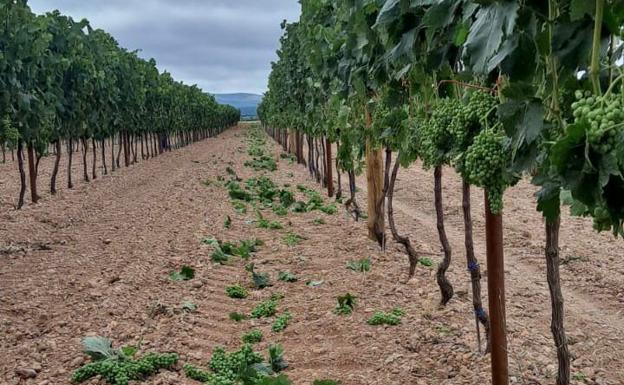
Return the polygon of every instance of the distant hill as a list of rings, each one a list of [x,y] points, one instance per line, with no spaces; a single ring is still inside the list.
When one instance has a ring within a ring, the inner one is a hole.
[[[241,110],[241,115],[244,117],[253,117],[257,116],[257,107],[262,99],[262,95],[246,93],[234,93],[230,94],[216,94],[214,95],[218,103],[230,105]]]

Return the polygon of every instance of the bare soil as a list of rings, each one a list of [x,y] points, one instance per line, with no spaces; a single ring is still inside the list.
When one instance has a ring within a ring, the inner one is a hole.
[[[81,156],[74,157],[77,188],[68,192],[61,172],[59,196],[49,197],[42,182],[42,202],[19,211],[11,209],[19,187],[15,162],[0,166],[0,384],[68,384],[71,372],[86,361],[79,342],[85,335],[104,335],[118,346],[142,342],[141,351],[179,352],[182,363],[206,364],[215,345],[238,349],[243,332],[260,327],[266,338],[257,348],[264,351],[269,343],[283,343],[290,367],[285,371],[296,384],[310,384],[321,377],[339,380],[345,385],[432,384],[489,384],[489,357],[478,353],[463,245],[460,181],[451,169],[445,170],[444,187],[447,229],[454,254],[449,276],[457,293],[446,308],[438,309],[439,295],[432,268],[419,267],[415,277],[406,284],[407,259],[399,245],[390,245],[385,253],[366,237],[366,223],[353,221],[343,210],[332,216],[318,211],[279,218],[267,209],[262,215],[284,223],[284,230],[257,229],[254,211],[239,215],[230,204],[226,189],[215,183],[201,183],[225,175],[229,164],[242,179],[261,174],[243,165],[247,159],[244,125],[213,138],[115,172],[88,184],[79,181]],[[573,357],[573,384],[624,384],[624,262],[620,259],[621,241],[592,231],[590,220],[564,217],[561,236],[566,322]],[[550,307],[543,254],[543,221],[535,210],[534,187],[524,181],[507,194],[505,211],[507,296],[511,380],[512,384],[553,384],[556,371],[555,351],[549,329]],[[409,234],[419,249],[437,261],[441,258],[433,205],[433,173],[416,166],[400,171],[394,207],[400,232]],[[212,249],[200,242],[208,236],[231,241],[256,237],[266,242],[253,257],[259,271],[270,273],[275,285],[240,301],[226,297],[225,288],[235,282],[251,285],[242,260],[222,267],[209,262]],[[278,310],[292,313],[293,321],[283,333],[272,333],[270,320],[248,320],[237,324],[228,318],[229,312],[246,312],[275,292],[286,294]],[[320,190],[303,167],[280,159],[277,171],[265,174],[278,184],[303,185]],[[398,305],[408,312],[399,326],[389,327],[368,326],[365,321],[377,310],[390,310]],[[473,190],[473,212],[477,257],[484,262],[482,192]],[[357,310],[350,316],[335,315],[336,297],[348,292],[358,296]],[[146,384],[195,384],[180,372],[163,372],[149,379]],[[167,275],[185,264],[196,268],[196,278],[186,282],[172,282]],[[346,270],[346,262],[365,257],[373,259],[371,272],[364,274]],[[276,281],[279,270],[288,270],[300,278],[295,284]],[[299,245],[288,247],[281,238],[290,232],[306,237]],[[19,381],[15,369],[35,368],[38,377]],[[188,314],[177,311],[186,299],[198,304],[198,312]],[[43,159],[40,168],[43,175],[50,172],[53,159]],[[223,221],[229,214],[233,227],[224,230]],[[277,160],[281,148],[269,140]],[[323,280],[319,287],[309,287],[304,282]],[[315,218],[325,219],[325,225],[314,225]],[[359,188],[366,188],[362,177],[358,178]]]

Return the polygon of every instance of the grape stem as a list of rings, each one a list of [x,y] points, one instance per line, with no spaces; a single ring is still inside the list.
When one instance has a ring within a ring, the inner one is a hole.
[[[620,74],[616,79],[612,81],[604,95],[606,97],[610,95],[615,85],[623,79],[624,79],[624,74]]]
[[[455,80],[447,79],[449,80],[443,80],[438,83],[438,88],[442,85],[448,83],[456,84],[457,85],[461,87],[477,89],[491,93],[495,93],[496,92],[496,88],[489,88],[472,84],[459,81]]]
[[[596,0],[596,6],[594,23],[592,51],[590,73],[592,83],[594,92],[597,96],[601,93],[600,84],[600,59],[601,37],[601,33],[604,11],[604,0]]]

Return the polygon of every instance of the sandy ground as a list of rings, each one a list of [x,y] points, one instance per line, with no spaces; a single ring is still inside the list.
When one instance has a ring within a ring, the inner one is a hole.
[[[460,182],[450,169],[445,171],[445,205],[447,229],[454,252],[449,276],[457,293],[446,308],[438,309],[439,295],[432,268],[419,267],[415,277],[405,284],[407,261],[399,245],[391,245],[384,254],[366,236],[365,222],[355,223],[343,210],[332,216],[316,212],[278,217],[266,210],[264,216],[286,224],[283,230],[256,229],[253,210],[239,215],[230,205],[226,189],[216,184],[204,185],[201,181],[227,175],[225,169],[229,164],[242,179],[260,174],[242,165],[247,158],[243,126],[213,138],[119,171],[88,184],[79,181],[80,159],[75,159],[76,189],[67,191],[62,173],[60,194],[53,198],[42,192],[42,202],[18,212],[11,208],[17,194],[17,173],[13,162],[0,167],[0,384],[67,384],[72,371],[86,361],[79,342],[84,335],[104,335],[118,345],[142,343],[142,351],[177,351],[182,361],[205,365],[214,346],[240,347],[240,335],[254,327],[262,329],[266,340],[257,347],[263,351],[269,343],[282,342],[290,366],[286,373],[298,384],[311,384],[315,378],[341,379],[343,385],[464,384],[490,383],[489,357],[478,354],[464,253]],[[594,233],[588,220],[564,217],[561,236],[566,322],[573,357],[573,384],[622,384],[624,380],[624,264],[619,257],[620,241]],[[549,301],[543,257],[543,224],[532,196],[534,188],[524,182],[508,192],[505,209],[507,294],[511,382],[515,384],[554,384],[555,354],[549,330]],[[433,206],[433,175],[416,165],[398,175],[395,209],[399,230],[410,235],[420,249],[433,254],[434,261],[441,259]],[[266,242],[254,257],[258,270],[270,273],[276,285],[241,300],[227,298],[224,288],[236,282],[251,285],[242,260],[223,267],[210,264],[211,247],[201,244],[201,239],[212,236],[231,241],[256,237]],[[285,294],[278,311],[293,313],[291,324],[283,333],[271,333],[271,320],[234,322],[228,319],[229,312],[249,312],[255,304],[277,292]],[[278,171],[266,174],[278,184],[300,184],[319,189],[303,167],[280,159]],[[376,327],[365,324],[375,310],[389,310],[398,305],[408,312],[398,327]],[[473,205],[477,256],[483,262],[484,248],[481,192],[473,191]],[[349,317],[333,314],[337,296],[348,292],[358,296],[357,310]],[[147,384],[194,384],[179,372],[164,372],[148,380]],[[186,263],[198,271],[195,280],[173,283],[167,275]],[[345,269],[346,261],[365,257],[372,258],[372,271],[364,275]],[[20,382],[14,373],[16,368],[35,368],[38,377]],[[286,246],[281,238],[290,231],[307,238],[294,247]],[[301,279],[296,284],[276,281],[279,270],[289,270]],[[198,304],[198,312],[190,314],[175,312],[186,299]],[[52,159],[44,159],[40,167],[43,176],[51,170]],[[324,280],[318,288],[304,285],[308,280]],[[223,221],[229,214],[233,227],[224,230]],[[269,141],[277,160],[281,148]],[[313,225],[315,218],[324,218],[326,225]],[[156,308],[168,309],[162,314],[153,314]],[[366,187],[361,176],[358,187]]]

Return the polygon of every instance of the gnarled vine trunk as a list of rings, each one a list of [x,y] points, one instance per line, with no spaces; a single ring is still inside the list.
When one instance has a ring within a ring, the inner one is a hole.
[[[18,165],[20,177],[20,191],[17,205],[17,209],[21,209],[24,204],[24,199],[26,188],[26,177],[24,169],[23,152],[23,143],[21,139],[18,142],[17,151]]]
[[[92,179],[97,179],[96,168],[97,159],[96,142],[94,138],[92,138],[92,156],[93,154],[92,161]]]
[[[123,135],[121,132],[119,133],[118,150],[116,160],[116,166],[119,170],[120,166],[120,160],[121,154],[123,147]]]
[[[408,279],[413,277],[418,263],[418,256],[416,251],[413,247],[410,240],[407,236],[403,236],[399,234],[395,224],[393,206],[393,196],[398,172],[400,165],[398,161],[395,161],[389,181],[387,196],[388,223],[393,237],[395,241],[404,246],[408,255],[409,265],[409,272]]]
[[[39,199],[37,192],[37,177],[36,166],[35,161],[34,150],[32,142],[28,142],[27,146],[28,164],[30,184],[31,197],[32,203],[37,203]]]
[[[51,176],[50,187],[50,191],[53,196],[57,193],[56,184],[59,167],[61,156],[62,147],[60,138],[55,141],[55,153],[56,151],[55,161]]]
[[[341,178],[341,174],[339,166],[339,160],[337,155],[336,158],[335,163],[337,178],[337,185],[338,185],[336,193],[336,199],[338,199],[342,198],[342,189]],[[336,150],[337,154],[339,153],[339,149],[340,147],[338,139],[336,142],[337,152]]]
[[[446,272],[450,265],[452,253],[451,247],[446,234],[444,223],[443,201],[442,196],[442,166],[437,166],[434,171],[434,196],[436,216],[437,228],[439,237],[444,253],[444,258],[438,266],[436,276],[441,294],[441,298],[440,305],[444,306],[449,302],[453,295],[454,291],[450,282],[446,276]]]
[[[101,153],[103,168],[103,174],[106,175],[108,174],[107,163],[106,165],[105,146],[105,139],[102,139],[101,142]]]
[[[73,151],[73,140],[70,138],[68,142],[68,163],[67,167],[68,179],[68,184],[67,182],[68,189],[72,189],[73,188],[72,175],[72,171]]]
[[[83,170],[84,178],[85,182],[89,182],[90,180],[88,173],[87,159],[88,147],[88,143],[86,138],[82,138],[83,152]]]
[[[328,137],[325,141],[325,149],[327,162],[326,167],[326,175],[328,194],[329,197],[333,197],[334,195],[333,170],[331,142]]]
[[[556,346],[558,362],[558,368],[557,385],[569,385],[570,381],[570,359],[564,325],[564,301],[561,289],[559,266],[559,240],[560,218],[559,215],[556,219],[546,219],[546,243],[545,252],[547,271],[547,279],[550,293],[552,310],[551,329]]]
[[[484,330],[486,337],[486,352],[490,351],[490,329],[489,318],[486,311],[483,308],[481,293],[481,275],[480,266],[475,255],[473,237],[473,224],[471,216],[471,185],[464,180],[462,183],[462,205],[464,221],[466,258],[468,271],[470,272],[471,278],[473,309],[475,313],[478,342],[478,348],[481,352],[481,346],[479,324],[483,325]]]
[[[356,195],[356,185],[355,174],[354,170],[348,170],[350,198],[345,202],[345,208],[352,213],[356,222],[358,221],[361,216],[361,210],[357,202]]]

